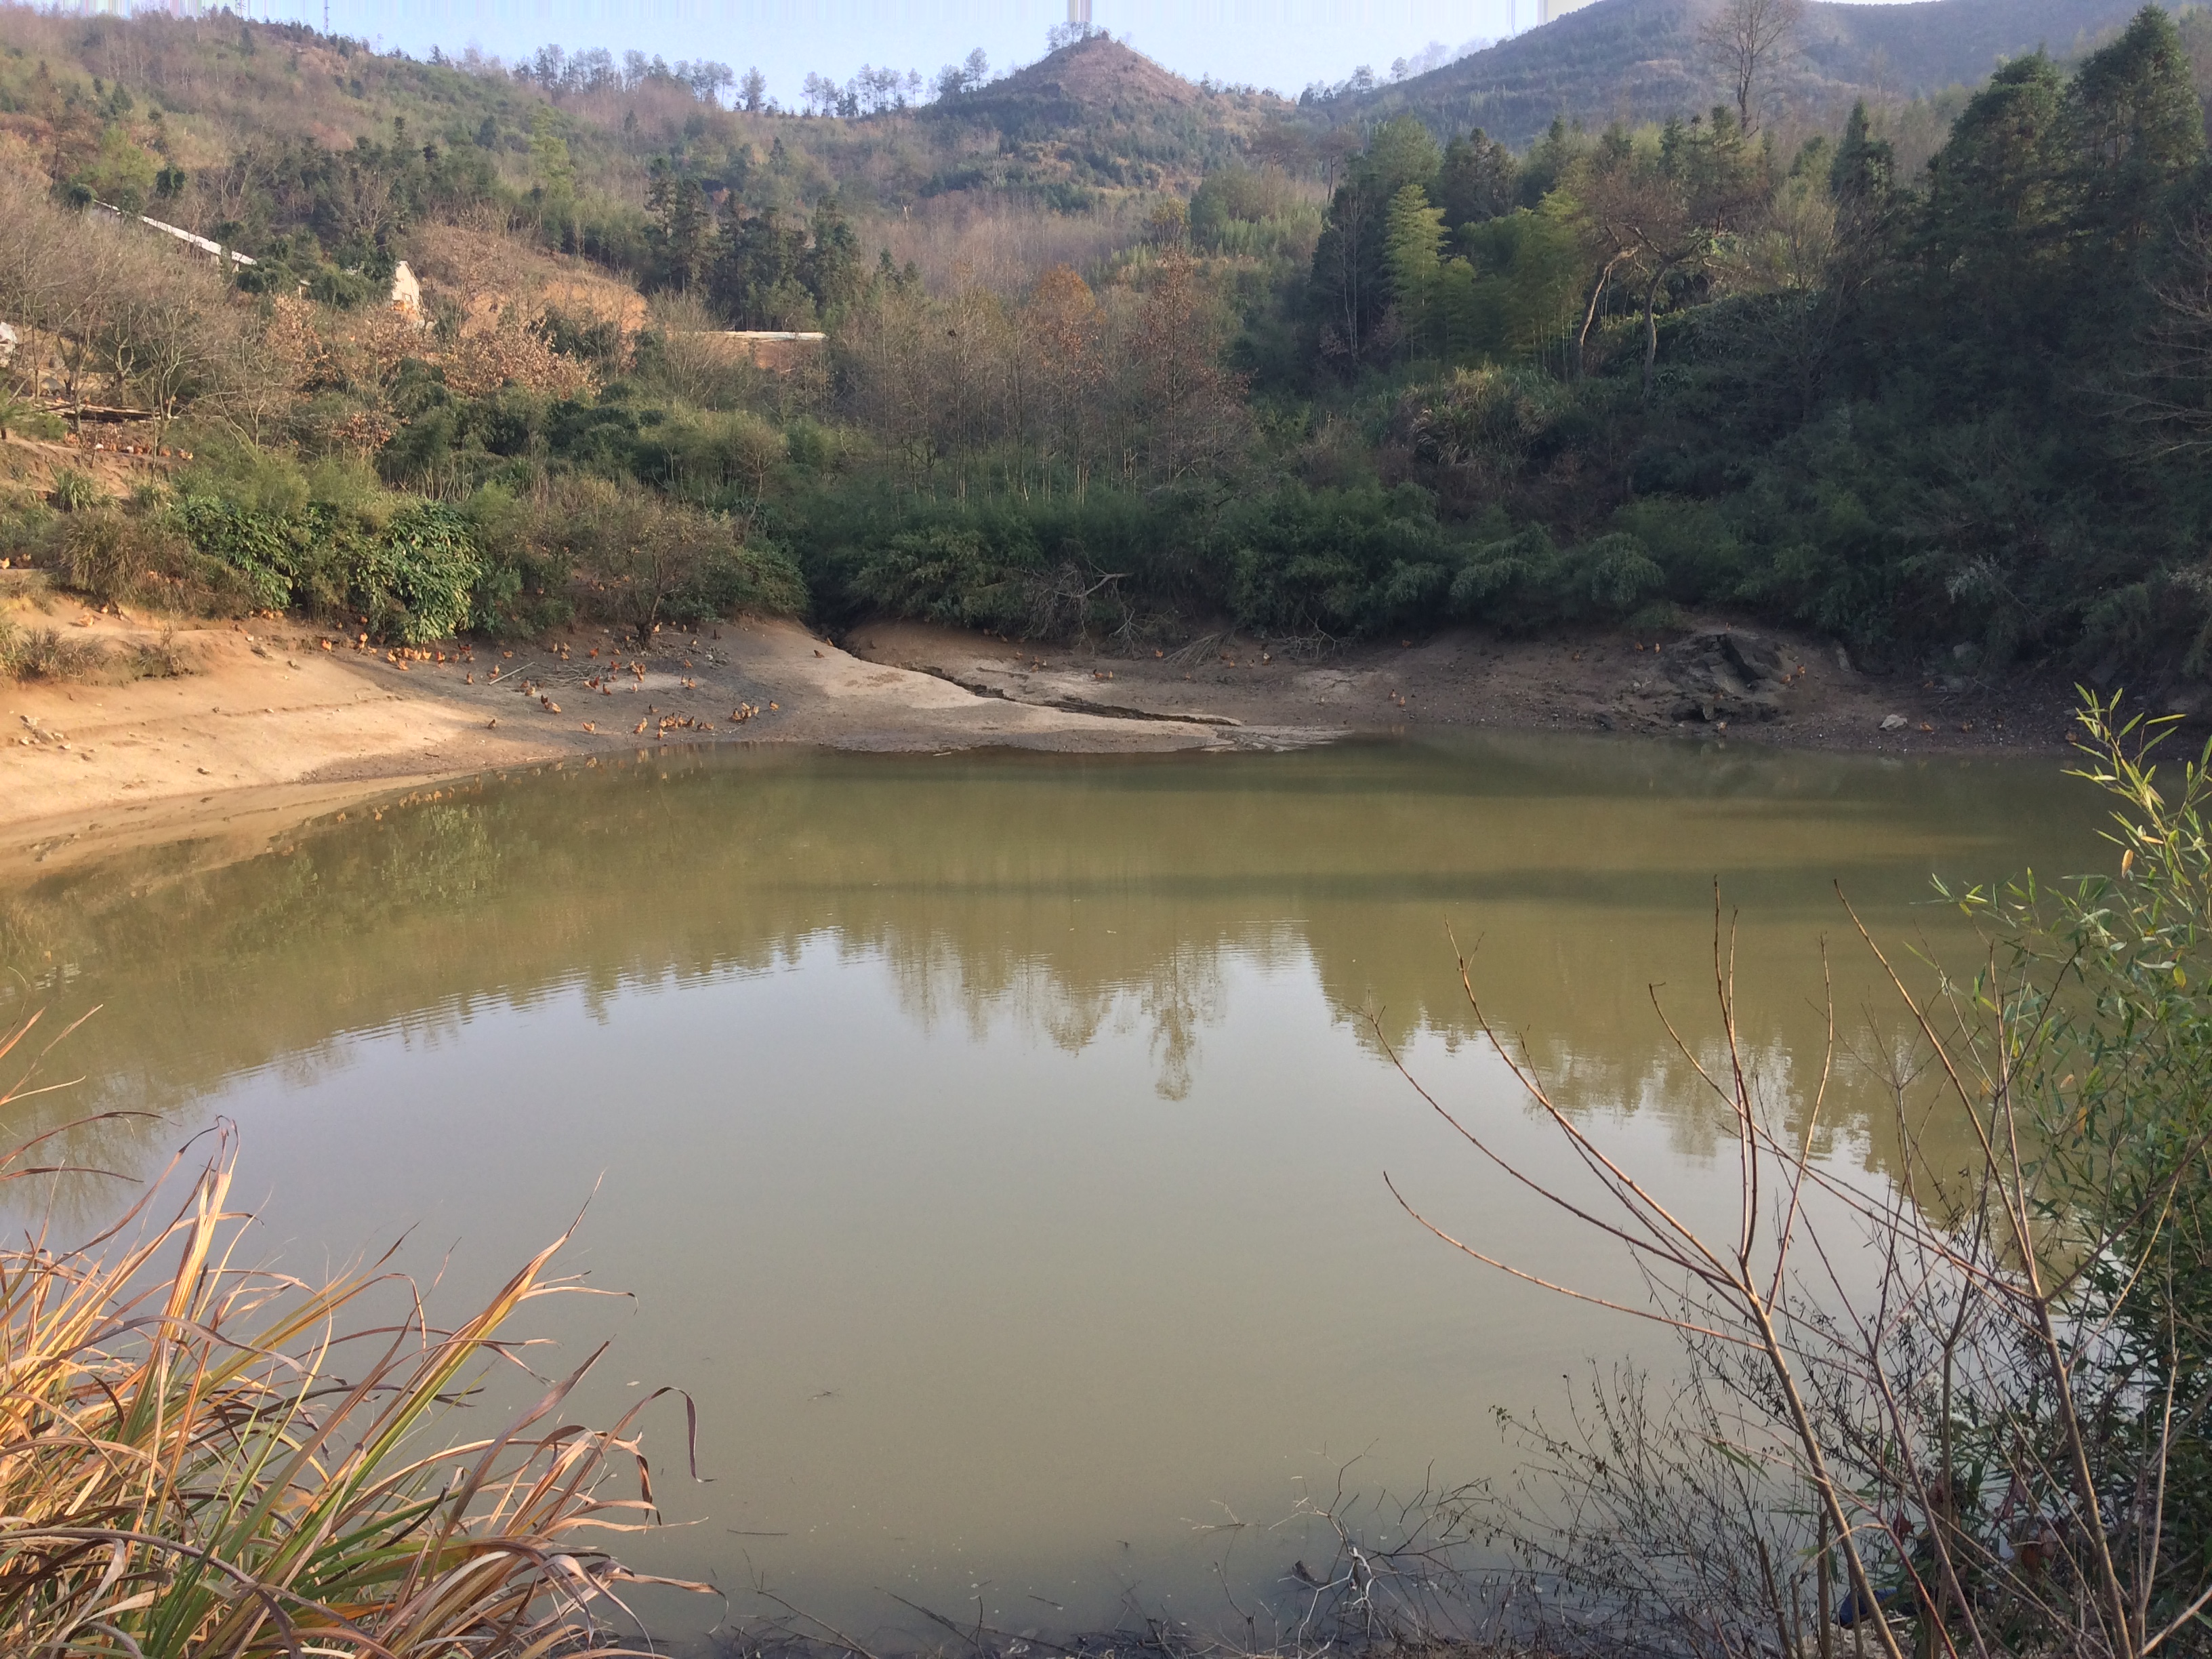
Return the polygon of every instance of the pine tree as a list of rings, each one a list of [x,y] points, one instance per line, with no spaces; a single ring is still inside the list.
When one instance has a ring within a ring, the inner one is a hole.
[[[834,199],[825,199],[817,205],[811,222],[811,244],[801,262],[800,277],[823,316],[848,304],[856,295],[861,277],[857,237]]]
[[[1512,153],[1478,128],[1470,134],[1455,137],[1445,149],[1438,173],[1435,200],[1443,211],[1446,228],[1454,230],[1468,223],[1488,222],[1513,210],[1519,169]]]
[[[2171,18],[2156,6],[2146,6],[2120,38],[2082,63],[2068,91],[2066,117],[2078,168],[2083,226],[2124,252],[2148,243],[2166,216],[2169,193],[2201,163],[2205,152],[2203,113],[2192,83],[2191,58]]]
[[[690,292],[702,278],[711,260],[711,217],[704,193],[697,180],[676,170],[665,158],[655,158],[650,167],[646,205],[654,222],[653,286],[680,292]]]
[[[1839,205],[1857,209],[1885,202],[1893,188],[1894,153],[1887,140],[1874,137],[1866,104],[1863,99],[1855,104],[1830,167],[1830,187]]]

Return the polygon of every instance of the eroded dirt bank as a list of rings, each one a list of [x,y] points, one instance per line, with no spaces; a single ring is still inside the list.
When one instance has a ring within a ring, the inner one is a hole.
[[[1986,680],[1963,671],[1937,678],[1862,673],[1837,647],[1808,637],[1704,618],[1660,635],[1597,629],[1538,641],[1459,629],[1420,641],[1363,644],[1317,655],[1289,653],[1226,635],[1132,657],[1107,650],[1051,647],[908,623],[859,626],[838,641],[862,659],[933,674],[982,694],[1072,708],[1210,720],[1273,727],[1381,732],[1483,728],[1583,730],[1905,754],[2062,751],[2070,732],[2074,701],[2067,687],[2015,678]]]
[[[9,613],[19,629],[51,629],[78,653],[176,665],[173,676],[0,684],[0,871],[92,845],[206,834],[259,837],[355,796],[489,769],[707,741],[933,750],[995,745],[1096,753],[1285,747],[1364,732],[1494,728],[1583,730],[1898,752],[2057,751],[2065,744],[2072,699],[2051,686],[1866,676],[1818,641],[1707,624],[1657,640],[1608,632],[1539,642],[1462,632],[1304,657],[1227,635],[1143,655],[1042,647],[908,623],[865,625],[834,644],[790,622],[738,621],[700,632],[666,632],[642,655],[596,627],[532,643],[404,653],[280,619],[195,626],[88,606],[18,586]]]

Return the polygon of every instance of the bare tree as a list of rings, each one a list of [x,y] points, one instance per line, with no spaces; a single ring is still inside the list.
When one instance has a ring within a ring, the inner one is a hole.
[[[1218,364],[1218,321],[1193,258],[1176,251],[1161,262],[1158,275],[1146,295],[1133,332],[1131,392],[1150,428],[1149,458],[1162,482],[1175,483],[1192,472],[1216,465],[1243,436],[1242,380]]]
[[[1771,82],[1796,50],[1803,17],[1803,0],[1723,0],[1698,28],[1698,45],[1705,59],[1729,89],[1742,131],[1747,136],[1756,130],[1762,104],[1771,93]]]
[[[1030,295],[1023,313],[1023,327],[1037,364],[1037,396],[1048,450],[1044,475],[1048,480],[1052,455],[1071,468],[1076,494],[1083,495],[1097,391],[1106,375],[1106,367],[1100,356],[1100,308],[1095,294],[1073,268],[1062,264],[1043,273]]]
[[[1602,150],[1576,174],[1581,225],[1596,273],[1575,349],[1578,363],[1611,285],[1617,281],[1641,282],[1644,341],[1643,392],[1647,401],[1652,393],[1656,370],[1658,305],[1672,277],[1711,265],[1728,234],[1742,229],[1761,210],[1761,179],[1742,135],[1717,117],[1710,130],[1673,128],[1656,152]]]
[[[2202,453],[2212,449],[2212,216],[2200,211],[2178,230],[2179,257],[2172,264],[2172,272],[2155,290],[2159,307],[2149,332],[2148,362],[2117,400],[2131,416],[2151,429],[2153,454]]]

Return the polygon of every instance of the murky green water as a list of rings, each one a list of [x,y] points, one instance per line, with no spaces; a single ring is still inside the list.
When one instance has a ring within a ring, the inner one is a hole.
[[[1593,1289],[1632,1289],[1621,1264],[1473,1159],[1382,1058],[1382,1042],[1507,1150],[1550,1168],[1553,1146],[1472,1031],[1444,929],[1474,949],[1477,987],[1572,1104],[1692,1212],[1721,1218],[1735,1199],[1730,1150],[1650,1007],[1653,982],[1696,1044],[1711,1042],[1713,878],[1736,908],[1742,1030],[1777,1110],[1793,1112],[1818,1061],[1823,935],[1852,1039],[1822,1152],[1881,1181],[1891,1146],[1869,1059],[1900,1039],[1888,1013],[1858,1029],[1876,983],[1834,896],[1839,881],[1879,935],[1958,960],[1975,951],[1956,914],[1927,904],[1928,880],[2089,868],[2103,806],[2054,763],[1907,763],[1551,738],[1225,757],[706,756],[507,775],[297,833],[265,857],[216,866],[187,844],[10,891],[0,913],[8,1013],[106,1006],[66,1050],[88,1082],[47,1117],[107,1104],[155,1105],[166,1122],[79,1135],[76,1155],[144,1173],[217,1115],[237,1121],[260,1252],[310,1274],[408,1236],[401,1257],[456,1314],[589,1205],[569,1265],[631,1297],[538,1304],[572,1356],[601,1334],[616,1343],[581,1402],[599,1414],[664,1382],[698,1399],[703,1486],[680,1480],[681,1411],[650,1419],[670,1516],[698,1522],[630,1551],[645,1569],[718,1579],[740,1617],[772,1610],[757,1585],[861,1637],[913,1623],[894,1595],[1009,1628],[1090,1626],[1133,1607],[1203,1621],[1281,1594],[1302,1498],[1479,1479],[1505,1461],[1491,1410],[1544,1405],[1586,1356],[1668,1358],[1648,1331],[1489,1274],[1416,1229],[1384,1190],[1383,1172],[1443,1226]]]

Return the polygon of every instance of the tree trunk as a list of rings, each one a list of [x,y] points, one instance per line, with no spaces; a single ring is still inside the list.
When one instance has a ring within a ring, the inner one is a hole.
[[[1643,401],[1648,404],[1650,398],[1655,380],[1656,349],[1656,296],[1671,266],[1662,264],[1655,273],[1647,289],[1645,309],[1645,325],[1646,337],[1642,392]]]
[[[1611,278],[1620,262],[1620,256],[1616,255],[1603,266],[1595,283],[1583,324],[1577,338],[1574,349],[1573,378],[1578,380],[1583,378],[1585,371],[1584,359],[1588,337],[1609,288]]]

